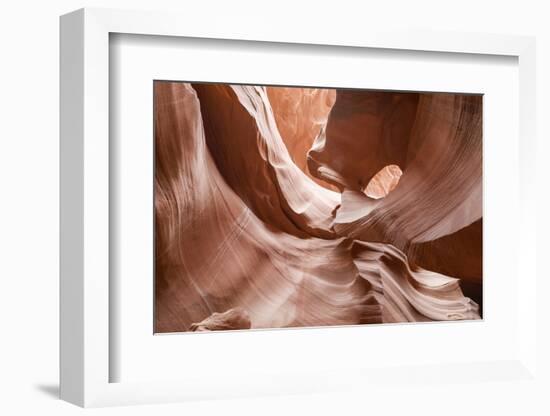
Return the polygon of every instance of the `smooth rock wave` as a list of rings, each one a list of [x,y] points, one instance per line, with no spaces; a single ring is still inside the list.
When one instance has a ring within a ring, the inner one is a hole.
[[[481,97],[446,94],[419,94],[224,85],[156,81],[155,86],[155,332],[195,331],[475,319],[480,319],[478,303],[463,294],[459,277],[468,279],[476,288],[481,285],[481,271],[472,266],[477,259],[464,266],[454,248],[472,247],[472,256],[481,260],[480,229],[475,228],[481,218]],[[396,165],[379,174],[388,165]]]

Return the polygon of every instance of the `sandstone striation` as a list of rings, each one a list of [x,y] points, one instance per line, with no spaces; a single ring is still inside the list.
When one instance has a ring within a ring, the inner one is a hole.
[[[155,110],[155,332],[170,332],[478,319],[481,296],[481,97],[456,94],[427,94],[184,83],[157,81],[154,88]]]

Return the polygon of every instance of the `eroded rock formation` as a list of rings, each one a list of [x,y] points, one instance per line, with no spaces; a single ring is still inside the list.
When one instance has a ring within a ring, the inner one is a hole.
[[[449,94],[424,94],[222,85],[155,82],[155,217],[156,225],[155,332],[164,332],[444,320],[478,319],[481,288],[481,227],[481,103],[481,97]],[[463,294],[460,279],[467,279],[476,302]],[[467,262],[460,259],[466,254],[472,256]]]
[[[200,323],[192,324],[189,331],[194,332],[199,332],[221,330],[250,329],[251,327],[251,322],[248,314],[243,308],[234,308],[222,313],[215,312]]]

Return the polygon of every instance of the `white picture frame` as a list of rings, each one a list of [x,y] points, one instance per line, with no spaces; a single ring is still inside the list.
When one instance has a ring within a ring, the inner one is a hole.
[[[517,57],[519,69],[519,196],[520,222],[517,245],[517,271],[522,270],[522,280],[517,295],[518,345],[515,353],[505,360],[464,363],[442,362],[438,365],[418,363],[411,380],[442,380],[448,377],[473,383],[486,379],[524,380],[537,378],[536,349],[536,287],[535,204],[532,176],[535,165],[535,39],[530,37],[463,33],[435,33],[428,31],[385,31],[374,28],[349,28],[336,34],[320,28],[316,31],[286,28],[283,32],[277,24],[253,23],[237,31],[230,21],[214,17],[211,26],[176,14],[100,9],[82,9],[61,17],[61,285],[60,394],[62,399],[83,407],[180,401],[202,398],[237,397],[271,394],[333,391],[355,385],[358,390],[381,380],[406,379],[411,369],[381,368],[368,370],[334,369],[323,374],[282,372],[262,379],[235,379],[226,374],[214,381],[196,374],[182,381],[110,382],[110,364],[114,358],[109,346],[110,303],[109,216],[110,159],[109,152],[109,34],[125,34],[233,40],[251,42],[275,42],[283,44],[320,45],[391,50],[426,51],[445,54],[498,55]]]

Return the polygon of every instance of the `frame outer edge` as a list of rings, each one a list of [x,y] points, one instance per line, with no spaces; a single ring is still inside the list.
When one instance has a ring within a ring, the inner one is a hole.
[[[108,83],[108,33],[138,33],[149,35],[201,37],[202,30],[183,28],[177,17],[167,13],[158,13],[88,8],[63,15],[60,20],[60,378],[60,398],[82,407],[186,400],[182,390],[173,383],[152,392],[142,386],[126,386],[109,383],[109,350],[105,340],[109,336],[108,253],[108,231],[96,224],[109,224],[108,204],[97,200],[108,201],[109,174],[108,151]],[[440,52],[497,54],[518,56],[520,61],[520,91],[528,84],[528,94],[521,93],[520,103],[530,102],[530,109],[535,110],[536,79],[530,77],[535,75],[535,38],[480,34],[459,34],[447,33],[434,41],[434,34],[418,33],[415,45],[406,49]],[[255,39],[234,33],[224,25],[208,37],[254,41],[271,41],[287,43],[323,44],[324,37],[295,38],[296,33],[274,36],[270,29],[251,28]],[[348,46],[390,49],[402,49],[402,33],[381,33],[380,39],[371,37],[359,42],[350,42],[350,34],[345,34],[329,44],[336,46]],[[536,345],[536,323],[527,328],[520,329],[520,337],[527,337],[529,341],[520,343],[518,350],[521,365],[531,371],[537,367],[532,353]],[[530,290],[519,295],[521,307],[529,311],[535,294],[533,285]],[[531,140],[536,134],[536,128],[520,123],[521,139]],[[520,156],[521,163],[532,162],[536,152],[532,149]],[[521,266],[533,259],[533,253],[520,260]],[[529,193],[524,187],[527,177],[521,177],[522,195]],[[522,205],[522,210],[532,208],[532,201]],[[522,74],[521,67],[525,64],[529,70]],[[529,120],[536,120],[533,112]],[[531,218],[527,221],[531,224],[536,220]],[[521,234],[522,242],[527,235]]]
[[[83,28],[84,38],[82,54],[84,65],[83,88],[83,157],[82,161],[83,235],[83,329],[84,357],[83,368],[84,374],[83,407],[96,407],[104,401],[103,397],[110,387],[109,376],[109,191],[109,28],[103,16],[92,9],[83,9]]]
[[[60,371],[60,398],[80,406],[84,406],[84,200],[83,196],[84,158],[84,14],[82,9],[60,17],[60,202]]]
[[[519,55],[519,140],[529,144],[522,146],[518,149],[519,161],[521,167],[519,180],[520,210],[521,214],[520,223],[520,253],[518,274],[522,276],[524,284],[518,287],[518,327],[520,343],[518,352],[521,361],[532,377],[538,377],[537,338],[537,318],[536,309],[531,305],[537,305],[537,246],[533,251],[521,250],[522,245],[528,247],[530,242],[537,242],[537,185],[537,153],[537,54],[537,45],[536,38],[532,37],[525,42],[524,48]]]

